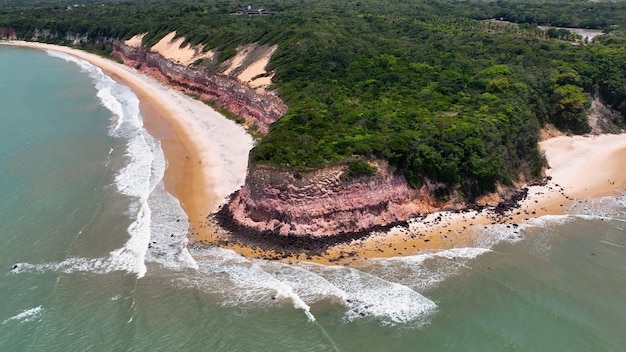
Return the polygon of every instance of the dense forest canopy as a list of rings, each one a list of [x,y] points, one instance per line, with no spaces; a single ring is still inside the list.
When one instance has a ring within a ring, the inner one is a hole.
[[[270,15],[232,15],[233,10],[250,5],[239,1],[199,0],[77,1],[4,1],[0,9],[0,26],[14,29],[20,38],[30,38],[39,30],[46,29],[53,35],[45,40],[62,43],[67,32],[87,35],[89,40],[82,46],[95,51],[103,38],[126,39],[145,32],[144,44],[151,45],[173,30],[193,44],[205,44],[205,50],[217,50],[221,61],[233,56],[238,45],[253,43],[279,45],[268,68],[275,71],[274,88],[290,107],[286,115],[273,125],[250,154],[252,162],[300,169],[319,167],[337,162],[385,158],[398,167],[412,186],[419,187],[426,178],[439,184],[441,195],[457,188],[470,198],[495,189],[496,183],[509,184],[522,176],[538,178],[544,161],[537,147],[539,129],[548,122],[569,133],[584,133],[590,131],[586,116],[592,97],[597,97],[623,115],[626,111],[626,2],[553,1],[353,0],[272,0],[249,4],[277,12]],[[589,43],[574,34],[555,29],[545,33],[537,25],[603,29],[606,34]],[[485,22],[492,18],[516,22],[520,25]]]

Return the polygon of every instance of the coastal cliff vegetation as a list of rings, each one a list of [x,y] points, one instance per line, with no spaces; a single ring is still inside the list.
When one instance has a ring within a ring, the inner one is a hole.
[[[540,128],[549,123],[567,133],[582,134],[590,131],[586,113],[594,97],[624,116],[626,111],[626,3],[574,1],[461,1],[287,0],[270,0],[250,5],[271,10],[271,14],[259,15],[234,14],[235,10],[249,5],[240,1],[172,1],[156,0],[134,1],[4,1],[0,13],[0,27],[12,30],[17,38],[71,45],[93,51],[109,52],[111,39],[127,39],[144,32],[143,45],[150,47],[172,31],[192,45],[202,44],[205,51],[214,50],[220,63],[234,56],[238,47],[250,43],[279,46],[266,69],[274,73],[271,88],[290,106],[286,114],[273,124],[251,152],[251,163],[297,170],[309,170],[348,161],[354,178],[376,173],[364,160],[384,159],[399,170],[412,187],[418,188],[427,181],[437,184],[440,197],[459,190],[468,200],[517,181],[540,178],[545,162],[537,146]],[[591,41],[569,32],[540,30],[537,25],[602,29],[606,34]],[[488,22],[493,18],[518,23]],[[193,64],[202,68],[203,59]],[[207,71],[216,68],[207,64]]]

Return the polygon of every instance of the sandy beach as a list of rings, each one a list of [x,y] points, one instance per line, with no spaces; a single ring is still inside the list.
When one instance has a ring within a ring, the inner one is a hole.
[[[204,245],[219,244],[248,257],[279,257],[284,260],[306,260],[322,263],[353,263],[362,258],[389,257],[460,247],[476,246],[487,239],[479,234],[485,231],[499,231],[504,236],[515,236],[519,227],[541,216],[562,214],[573,202],[613,195],[626,187],[626,174],[622,172],[626,166],[626,135],[574,136],[559,136],[542,141],[540,145],[550,166],[546,173],[551,178],[546,185],[529,187],[527,197],[515,208],[499,214],[492,211],[442,212],[409,222],[409,228],[395,228],[383,234],[375,234],[365,239],[331,247],[324,256],[294,255],[282,255],[223,241],[222,231],[206,219],[232,193],[243,185],[246,172],[248,153],[254,142],[242,127],[227,119],[206,105],[140,74],[133,69],[92,54],[66,47],[30,42],[4,42],[3,44],[63,52],[88,61],[119,81],[129,86],[138,95],[146,129],[161,139],[168,165],[165,177],[166,188],[179,199],[191,222],[190,241]]]

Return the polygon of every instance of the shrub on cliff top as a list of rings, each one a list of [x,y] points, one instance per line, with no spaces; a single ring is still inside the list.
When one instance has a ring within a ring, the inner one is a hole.
[[[364,161],[356,160],[358,161],[352,161],[348,163],[348,168],[344,174],[342,175],[342,179],[345,181],[353,180],[354,179],[365,176],[372,176],[376,174],[377,168],[371,165]]]

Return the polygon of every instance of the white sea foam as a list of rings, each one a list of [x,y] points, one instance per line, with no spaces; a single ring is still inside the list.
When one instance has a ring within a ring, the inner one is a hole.
[[[626,219],[614,217],[615,216],[610,216],[590,215],[577,215],[574,217],[576,217],[587,220],[597,220],[611,222],[626,223]],[[623,213],[622,216],[624,215]]]
[[[68,258],[60,262],[54,262],[34,264],[26,263],[16,263],[11,270],[12,273],[25,273],[32,272],[36,273],[53,272],[60,272],[70,274],[70,273],[83,272],[102,274],[108,273],[119,270],[133,272],[130,264],[121,260],[113,256],[109,256],[101,258],[84,258],[76,257]]]
[[[135,221],[128,226],[129,239],[123,247],[110,253],[114,263],[118,264],[121,269],[125,265],[132,272],[136,273],[140,278],[146,274],[145,258],[150,240],[152,211],[148,203],[148,198],[152,192],[151,177],[153,171],[154,154],[148,140],[148,136],[143,134],[141,130],[137,130],[135,135],[128,141],[126,154],[130,161],[118,174],[115,179],[115,183],[120,193],[134,198],[131,208],[131,216],[135,215]]]
[[[481,226],[474,226],[473,228],[471,237],[474,238],[474,247],[490,249],[497,244],[503,242],[514,243],[523,239],[523,232],[528,225],[526,224],[518,224],[517,226],[504,224],[491,224],[493,225]]]
[[[359,318],[374,317],[378,319],[384,324],[413,323],[422,321],[436,310],[436,304],[419,293],[404,285],[395,282],[391,282],[357,269],[337,266],[330,266],[307,264],[302,264],[304,268],[322,277],[345,294],[345,303],[349,309],[344,316],[345,320],[349,322]]]
[[[94,81],[97,92],[97,96],[103,105],[114,114],[115,120],[115,126],[112,131],[117,130],[124,120],[124,101],[119,101],[120,94],[114,94],[113,91],[116,87],[116,85],[122,87],[109,77],[103,74],[102,70],[86,61],[61,52],[51,50],[47,50],[47,54],[53,57],[56,57],[75,64],[79,66],[83,71],[87,72]]]
[[[495,224],[483,226],[474,226],[471,237],[474,239],[473,246],[480,248],[490,249],[501,243],[507,243],[512,244],[523,240],[527,235],[532,238],[537,246],[536,250],[540,252],[544,252],[550,249],[547,241],[539,239],[545,231],[544,230],[550,228],[557,227],[573,220],[574,218],[568,215],[545,215],[543,216],[529,219],[519,224]]]
[[[151,235],[149,247],[146,258],[147,262],[155,262],[172,269],[183,269],[188,268],[197,269],[198,265],[193,258],[187,248],[189,223],[187,217],[177,199],[165,191],[163,183],[161,181],[155,188],[148,200],[148,205],[153,211],[151,227]]]
[[[189,275],[182,279],[186,284],[192,284],[209,292],[221,294],[224,305],[235,305],[240,306],[251,303],[258,306],[276,301],[287,300],[291,301],[294,308],[303,310],[310,322],[315,320],[310,308],[294,290],[290,285],[278,279],[262,269],[259,265],[229,250],[217,248],[212,248],[204,251],[204,255],[197,259],[199,269],[197,275]]]
[[[296,293],[306,302],[309,304],[324,300],[329,300],[346,304],[346,292],[333,285],[329,281],[312,271],[298,265],[290,265],[279,262],[258,260],[254,261],[267,272],[277,279],[291,286]]]
[[[574,219],[572,216],[566,215],[543,215],[543,216],[526,220],[523,225],[541,227],[546,227],[562,225],[571,221]]]
[[[578,217],[586,217],[591,220],[594,216],[598,219],[602,218],[604,220],[624,218],[626,205],[626,197],[622,195],[618,196],[614,196],[599,198],[600,199],[588,200],[575,202],[567,211],[568,214]]]
[[[433,288],[438,284],[447,278],[459,272],[461,268],[466,266],[469,261],[492,250],[484,248],[454,248],[452,249],[430,253],[426,253],[410,256],[387,258],[371,259],[367,265],[363,266],[362,270],[386,280],[400,283],[420,292]]]
[[[622,191],[622,193],[620,196],[612,197],[613,201],[620,207],[623,212],[625,207],[626,209],[626,196]]]
[[[9,323],[7,322],[15,321],[23,323],[32,321],[40,317],[43,311],[42,305],[37,307],[31,308],[23,311],[7,319],[2,322],[3,325]]]
[[[310,312],[309,305],[321,301],[329,301],[346,306],[347,310],[344,317],[346,322],[365,317],[373,317],[378,319],[384,324],[390,324],[422,322],[435,311],[436,305],[430,300],[405,285],[385,280],[358,269],[302,263],[290,265],[284,263],[259,260],[249,260],[229,250],[217,248],[212,248],[195,252],[199,268],[197,275],[192,274],[180,279],[185,285],[193,285],[208,293],[217,294],[224,305],[243,307],[252,305],[256,307],[273,304],[277,301],[290,300],[295,308],[302,309],[310,320],[315,319]]]
[[[57,264],[43,264],[48,268],[58,267],[62,270],[106,272],[117,270],[123,270],[134,273],[143,278],[147,270],[145,263],[146,259],[157,262],[165,266],[174,268],[189,267],[197,267],[186,248],[186,234],[188,223],[179,202],[165,191],[162,180],[166,166],[166,162],[159,143],[143,129],[143,122],[140,114],[138,97],[127,87],[119,84],[103,73],[101,69],[85,61],[63,53],[48,50],[48,54],[76,64],[87,73],[94,82],[99,100],[112,114],[113,125],[110,131],[110,135],[127,141],[125,156],[128,161],[115,177],[115,185],[119,193],[132,198],[129,215],[135,219],[128,227],[129,238],[122,248],[111,251],[108,257],[94,259],[72,258]],[[167,216],[154,217],[154,210],[165,212]],[[149,246],[152,250],[148,256]]]

